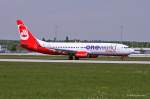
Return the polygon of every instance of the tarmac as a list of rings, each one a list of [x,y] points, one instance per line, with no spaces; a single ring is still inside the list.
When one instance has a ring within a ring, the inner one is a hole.
[[[150,64],[150,61],[109,61],[95,60],[52,60],[38,59],[0,59],[0,62],[38,62],[36,63],[40,62],[55,63],[98,63],[113,64]]]

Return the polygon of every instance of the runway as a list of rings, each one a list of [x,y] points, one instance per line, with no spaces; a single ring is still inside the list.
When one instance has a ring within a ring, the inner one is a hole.
[[[109,63],[114,64],[150,64],[150,61],[109,61],[95,60],[46,60],[42,59],[44,60],[40,59],[0,59],[0,62],[41,62],[56,63],[104,63],[111,64]]]

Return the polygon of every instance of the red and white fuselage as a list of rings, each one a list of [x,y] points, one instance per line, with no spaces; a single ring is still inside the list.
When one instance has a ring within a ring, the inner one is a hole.
[[[38,39],[33,36],[32,34],[25,25],[22,20],[17,20],[18,29],[20,34],[20,44],[22,47],[32,51],[38,52],[51,55],[68,55],[69,57],[69,59],[73,59],[74,56],[76,58],[74,59],[85,58],[95,58],[100,55],[115,56],[127,56],[132,53],[134,52],[134,50],[125,45],[121,44],[111,43],[80,43],[76,42],[72,43],[68,42],[46,42]]]

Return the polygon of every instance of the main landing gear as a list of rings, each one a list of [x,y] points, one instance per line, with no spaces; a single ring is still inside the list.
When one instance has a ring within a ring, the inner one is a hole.
[[[76,59],[74,60],[79,60],[79,57],[73,56],[74,55],[69,55],[68,58],[70,60]]]
[[[80,60],[78,59],[80,58],[75,56],[75,60]]]
[[[71,55],[69,55],[68,59],[71,60],[73,60],[73,56]]]
[[[128,56],[122,56],[119,58],[123,61],[128,59]]]

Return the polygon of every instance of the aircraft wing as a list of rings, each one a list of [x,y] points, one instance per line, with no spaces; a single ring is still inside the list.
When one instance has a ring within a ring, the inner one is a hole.
[[[75,53],[77,51],[66,49],[59,49],[55,48],[52,50],[59,51],[70,53]]]
[[[64,52],[73,54],[77,53],[75,52],[86,51],[81,49],[77,50],[66,49],[54,48],[50,48],[56,51],[61,52],[59,51]],[[92,53],[88,52],[86,52],[90,54]]]

